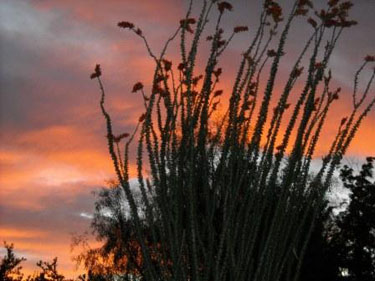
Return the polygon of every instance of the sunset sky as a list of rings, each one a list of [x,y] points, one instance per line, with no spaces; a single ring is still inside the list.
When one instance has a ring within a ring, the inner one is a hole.
[[[105,125],[99,110],[99,94],[97,83],[88,78],[96,63],[100,63],[103,70],[103,79],[108,91],[108,109],[114,117],[116,132],[131,132],[142,111],[141,97],[131,93],[134,82],[142,81],[149,86],[153,67],[153,63],[147,55],[142,42],[132,34],[118,28],[116,23],[123,20],[133,22],[143,30],[154,50],[158,52],[166,39],[175,31],[187,5],[187,0],[1,0],[0,7],[0,241],[14,242],[17,253],[29,259],[25,266],[29,273],[39,259],[51,260],[55,256],[59,256],[60,270],[69,277],[76,275],[70,252],[71,234],[88,231],[95,198],[92,192],[105,185],[105,181],[115,177],[106,147]],[[357,0],[351,16],[360,23],[343,34],[330,65],[334,74],[334,83],[344,88],[341,99],[331,112],[323,142],[328,143],[336,132],[338,122],[351,108],[350,97],[354,73],[367,54],[375,54],[375,0]],[[254,0],[233,0],[234,11],[226,16],[224,26],[230,30],[237,25],[248,25],[250,33],[239,35],[228,50],[221,63],[225,72],[223,89],[229,89],[241,55],[256,26],[260,4]],[[373,110],[362,126],[348,153],[348,157],[361,160],[364,156],[375,155],[375,111]],[[285,72],[291,63],[288,59],[300,48],[311,28],[302,18],[293,29],[281,70]],[[169,58],[177,58],[176,45],[172,45]]]

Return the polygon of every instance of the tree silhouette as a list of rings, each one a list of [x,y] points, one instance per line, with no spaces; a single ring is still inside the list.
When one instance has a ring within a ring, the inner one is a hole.
[[[97,195],[97,200],[95,203],[95,211],[91,226],[97,240],[102,242],[101,247],[95,248],[90,247],[86,234],[74,237],[73,246],[75,247],[80,246],[81,251],[74,259],[79,267],[82,265],[88,271],[88,275],[89,280],[96,278],[103,278],[106,280],[112,280],[116,275],[118,279],[123,273],[138,275],[142,270],[142,264],[141,260],[140,247],[136,240],[134,230],[128,217],[129,215],[128,209],[125,205],[125,196],[122,189],[115,182],[111,182],[109,188],[103,188]]]
[[[0,265],[0,281],[23,281],[21,280],[29,281],[71,281],[73,280],[68,280],[62,275],[58,273],[57,266],[57,257],[51,262],[47,262],[41,260],[36,264],[41,270],[40,272],[31,276],[30,275],[25,278],[23,273],[21,272],[22,268],[20,264],[27,259],[23,257],[20,258],[15,256],[14,249],[14,245],[4,242],[4,246],[6,250],[6,255],[2,259]]]
[[[26,259],[22,257],[20,258],[16,257],[15,253],[14,252],[14,245],[12,244],[8,244],[4,241],[4,246],[6,250],[6,254],[2,259],[0,265],[0,280],[7,281],[20,281],[23,279],[23,275],[21,272],[22,266],[20,266],[21,263],[26,260]]]
[[[41,269],[41,271],[38,275],[31,278],[27,281],[64,281],[65,277],[62,275],[58,273],[57,266],[57,257],[55,257],[52,262],[48,262],[40,260],[36,265]]]
[[[316,281],[320,280],[335,281],[361,281],[374,280],[375,276],[375,223],[374,219],[375,211],[375,181],[373,177],[373,162],[375,158],[368,157],[365,164],[363,164],[361,169],[356,175],[352,167],[345,165],[341,170],[340,177],[344,186],[350,193],[350,201],[346,209],[337,215],[333,214],[332,207],[326,207],[318,219],[307,250],[306,257],[302,269],[302,280],[307,281]]]
[[[339,255],[340,265],[341,268],[348,271],[348,277],[343,280],[368,281],[375,279],[375,181],[373,171],[374,167],[373,165],[375,157],[368,157],[362,167],[358,174],[355,174],[352,168],[345,166],[341,171],[341,178],[344,182],[344,186],[350,190],[350,203],[346,211],[340,214],[337,224],[339,231],[334,239],[336,244]]]

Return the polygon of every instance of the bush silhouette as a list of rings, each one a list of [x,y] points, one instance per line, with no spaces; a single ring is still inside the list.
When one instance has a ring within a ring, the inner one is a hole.
[[[249,28],[239,25],[227,36],[222,26],[222,18],[230,15],[233,8],[229,2],[204,0],[197,18],[192,13],[193,0],[174,34],[170,37],[159,55],[154,53],[141,29],[131,22],[123,21],[118,23],[119,28],[132,32],[144,42],[148,53],[155,64],[152,86],[148,90],[142,82],[135,83],[132,92],[141,94],[145,108],[133,133],[116,134],[113,130],[111,117],[105,107],[105,92],[100,64],[96,66],[90,78],[98,80],[101,92],[100,106],[106,123],[108,146],[118,180],[131,210],[127,226],[132,235],[123,237],[122,244],[133,243],[140,251],[135,265],[137,278],[146,280],[297,280],[306,248],[316,220],[324,204],[324,197],[334,174],[364,118],[375,104],[375,98],[369,95],[374,76],[373,72],[363,91],[358,90],[358,78],[375,57],[367,56],[354,77],[353,107],[338,125],[338,131],[317,172],[312,173],[311,163],[330,108],[339,98],[341,88],[331,89],[332,74],[327,66],[342,32],[357,23],[349,18],[350,2],[329,0],[325,9],[316,12],[310,0],[296,0],[286,16],[277,1],[265,0],[260,16],[260,24],[251,43],[243,53],[230,93],[225,93],[219,88],[222,71],[220,60],[235,36]],[[293,67],[280,95],[276,95],[275,86],[279,81],[279,71],[291,27],[297,18],[306,16],[311,29],[311,35],[296,55]],[[203,35],[209,19],[216,23],[207,40],[211,47],[202,73],[197,73],[197,57],[203,44]],[[130,185],[129,166],[129,149],[133,140],[137,140],[137,172],[139,201]],[[167,48],[179,35],[180,61],[176,64],[166,58]],[[228,102],[219,126],[212,126],[214,113],[226,96]],[[290,105],[290,94],[295,91],[297,83],[302,86],[296,104]],[[260,85],[260,81],[266,81],[265,90]],[[276,108],[270,101],[276,98]],[[275,43],[276,33],[281,33]],[[290,117],[284,113],[291,110]]]
[[[2,258],[0,266],[0,280],[9,281],[19,281],[23,279],[23,275],[21,272],[22,266],[20,266],[21,263],[27,259],[23,258],[19,258],[15,256],[14,251],[14,245],[12,244],[8,244],[4,241],[4,247],[6,251],[6,255]]]

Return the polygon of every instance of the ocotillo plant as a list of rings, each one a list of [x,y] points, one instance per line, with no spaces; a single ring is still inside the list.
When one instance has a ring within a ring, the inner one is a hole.
[[[363,120],[375,104],[375,97],[370,94],[374,71],[361,94],[358,87],[358,78],[375,57],[367,56],[355,75],[353,96],[353,109],[338,125],[338,131],[322,162],[320,169],[313,174],[310,167],[329,109],[339,99],[340,89],[331,89],[332,74],[328,69],[330,59],[341,34],[357,22],[349,19],[350,2],[329,0],[325,9],[316,11],[311,0],[295,0],[284,20],[282,7],[274,0],[265,0],[254,38],[242,54],[241,61],[219,126],[212,127],[213,114],[225,96],[218,86],[221,73],[220,61],[233,37],[249,29],[245,26],[236,26],[226,39],[221,20],[234,9],[228,1],[201,0],[201,10],[196,19],[192,14],[194,1],[190,0],[185,18],[181,20],[175,33],[170,37],[159,55],[155,55],[141,29],[126,21],[118,22],[119,27],[130,31],[144,41],[148,53],[155,64],[152,86],[148,92],[141,81],[135,84],[132,92],[142,93],[145,110],[133,134],[116,135],[113,131],[111,118],[105,107],[105,92],[101,77],[101,67],[97,65],[91,77],[99,82],[101,93],[100,106],[106,122],[108,145],[120,186],[124,189],[131,213],[130,219],[135,238],[122,243],[137,243],[141,253],[134,263],[137,276],[143,280],[297,280],[305,249],[317,215],[334,173]],[[296,55],[293,67],[280,95],[276,95],[275,86],[279,79],[279,69],[291,28],[297,17],[305,17],[311,28],[311,35]],[[137,138],[137,157],[138,185],[142,198],[141,202],[135,198],[129,182],[129,146]],[[211,47],[202,74],[198,74],[196,65],[208,19],[216,21],[212,33],[207,39]],[[165,57],[171,41],[179,39],[181,60],[176,66]],[[294,107],[290,105],[290,96],[298,84],[302,86]],[[266,81],[265,89],[261,90],[260,81]],[[119,146],[124,138],[129,138],[123,147]],[[285,113],[288,108],[292,112],[287,118]],[[270,99],[277,99],[276,108]]]

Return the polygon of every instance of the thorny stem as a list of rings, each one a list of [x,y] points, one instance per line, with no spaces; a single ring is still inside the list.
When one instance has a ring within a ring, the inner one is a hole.
[[[300,53],[296,56],[292,70],[281,94],[277,95],[275,89],[280,76],[279,66],[297,10],[310,1],[295,1],[276,45],[276,51],[270,50],[277,26],[281,24],[281,7],[274,0],[265,0],[258,27],[253,38],[243,54],[230,92],[226,95],[219,91],[221,74],[220,59],[235,38],[232,31],[226,41],[222,30],[222,19],[233,8],[229,2],[208,0],[202,2],[198,19],[192,18],[195,2],[190,0],[186,15],[175,32],[167,41],[158,57],[153,52],[145,36],[130,23],[124,22],[122,27],[131,29],[144,41],[148,55],[156,62],[151,91],[147,96],[142,88],[145,112],[122,152],[114,138],[111,118],[104,105],[105,91],[100,76],[102,72],[96,70],[91,78],[98,78],[101,94],[100,107],[105,120],[109,152],[120,184],[124,191],[131,210],[130,220],[135,230],[133,238],[141,248],[141,257],[132,261],[142,280],[214,281],[245,280],[263,281],[282,280],[282,275],[297,281],[307,244],[334,172],[348,148],[362,122],[375,105],[375,98],[371,94],[374,72],[363,90],[362,96],[358,99],[359,76],[365,69],[367,61],[361,65],[354,79],[353,110],[341,125],[316,176],[311,177],[311,163],[331,108],[339,94],[330,91],[331,72],[325,77],[331,55],[344,28],[342,20],[350,23],[346,17],[338,19],[332,28],[322,16],[320,24],[312,22],[314,29]],[[211,48],[203,68],[204,72],[201,77],[195,74],[198,55],[201,51],[202,38],[215,6],[219,9],[212,37]],[[138,138],[137,157],[137,176],[141,198],[137,201],[129,182],[129,149],[134,138]],[[168,45],[180,35],[180,47],[181,63],[177,70],[165,61]],[[288,99],[297,86],[303,89],[288,118],[283,114],[289,105]],[[212,125],[220,103],[230,96],[217,127]],[[299,80],[303,58],[309,56],[305,83]],[[264,93],[260,93],[265,68],[271,62]],[[321,46],[328,30],[331,30],[326,47]],[[288,148],[291,138],[294,142],[289,153]],[[274,27],[268,27],[269,20],[275,22]],[[281,140],[281,145],[276,147],[277,140]],[[192,33],[192,38],[188,40],[188,33]],[[260,113],[254,118],[256,109]],[[324,88],[319,90],[323,80]],[[317,61],[321,53],[323,58]],[[150,168],[150,174],[144,174]],[[133,241],[121,241],[126,244]]]

